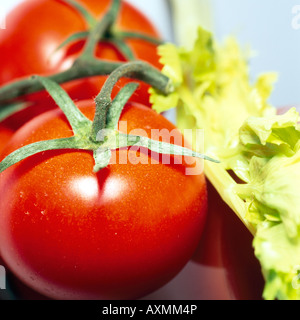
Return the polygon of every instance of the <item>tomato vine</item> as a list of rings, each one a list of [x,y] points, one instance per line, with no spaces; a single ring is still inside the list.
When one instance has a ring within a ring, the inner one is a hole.
[[[112,62],[95,58],[95,52],[98,42],[102,40],[109,41],[115,45],[117,49],[131,60],[135,59],[133,53],[123,40],[129,38],[136,38],[158,44],[162,42],[160,40],[143,34],[138,32],[126,32],[118,31],[115,26],[120,8],[121,0],[112,0],[112,4],[106,14],[97,22],[91,22],[91,17],[83,7],[74,1],[64,0],[68,3],[75,5],[90,26],[90,30],[79,34],[75,34],[62,43],[58,50],[69,43],[80,38],[87,38],[82,52],[69,69],[49,76],[47,78],[57,83],[61,84],[73,80],[102,75],[108,75],[117,68],[124,64],[124,62]],[[1,108],[5,108],[12,101],[16,99],[21,100],[23,96],[43,90],[43,85],[35,78],[27,77],[20,80],[16,80],[0,88],[0,104]],[[166,94],[172,92],[172,87],[168,86]],[[162,73],[160,78],[166,78]]]

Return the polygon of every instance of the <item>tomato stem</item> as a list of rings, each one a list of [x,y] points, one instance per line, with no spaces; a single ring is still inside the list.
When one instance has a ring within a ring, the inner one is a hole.
[[[110,9],[104,16],[95,26],[91,31],[88,38],[83,50],[81,57],[79,58],[80,60],[82,56],[85,60],[85,58],[89,58],[94,57],[95,50],[99,41],[104,37],[106,33],[111,27],[114,23],[120,6],[120,0],[114,0],[112,5]]]
[[[134,82],[133,82],[126,84],[119,92],[112,102],[111,107],[108,109],[106,117],[106,128],[109,129],[117,129],[120,116],[124,107],[124,106],[127,102],[136,89],[138,88],[139,84]]]
[[[69,4],[75,8],[82,16],[88,25],[88,26],[90,29],[94,27],[97,22],[95,18],[93,16],[86,8],[76,1],[72,0],[62,0],[65,2]]]
[[[47,77],[48,79],[60,84],[74,80],[89,77],[104,75],[108,75],[124,63],[122,62],[109,62],[105,60],[98,60],[94,55],[96,47],[100,40],[105,40],[112,41],[119,49],[126,59],[134,59],[134,56],[129,46],[124,43],[123,38],[128,36],[133,37],[140,37],[143,35],[134,35],[134,33],[124,34],[116,32],[115,36],[114,26],[120,10],[121,0],[112,0],[112,4],[108,11],[100,21],[96,23],[90,31],[86,32],[81,32],[70,37],[60,46],[55,51],[59,50],[63,45],[86,37],[87,39],[81,55],[77,58],[69,69],[64,71]],[[22,96],[40,91],[44,89],[41,83],[36,79],[32,79],[31,76],[26,78],[12,82],[0,88],[0,105],[2,108],[6,108],[8,103],[17,99],[23,101]],[[73,4],[75,8],[79,10],[83,16],[87,15],[80,10],[81,5],[75,5],[76,2],[72,0],[64,0]],[[145,36],[145,40],[153,42],[153,38]]]
[[[132,50],[131,49],[122,39],[112,38],[113,39],[109,39],[109,42],[115,46],[118,50],[124,57],[127,61],[132,61],[136,60],[136,58]]]
[[[112,91],[114,87],[120,78],[125,77],[136,79],[143,81],[147,83],[161,91],[162,93],[167,94],[171,93],[174,89],[170,79],[165,76],[158,70],[149,64],[145,62],[139,61],[135,61],[124,64],[112,72],[104,84],[101,91],[95,100],[96,104],[96,110],[95,117],[93,122],[91,138],[95,140],[99,131],[105,128],[107,120],[106,116],[109,108],[112,106],[112,101],[111,97]],[[113,119],[115,124],[120,119]]]
[[[64,47],[73,42],[81,40],[85,40],[87,39],[89,35],[89,31],[81,31],[73,34],[64,41],[55,49],[53,53],[55,53]]]
[[[47,77],[48,79],[53,81],[59,84],[89,76],[106,75],[110,74],[114,70],[118,67],[122,65],[122,63],[117,63],[106,62],[94,59],[87,59],[85,60],[81,59],[80,61],[76,60],[71,68],[63,72]],[[32,76],[31,76],[24,79],[17,81],[11,83],[0,88],[0,106],[5,107],[7,103],[21,96],[40,91],[44,89],[40,82],[36,79],[32,79]]]
[[[32,76],[25,79],[8,84],[0,89],[0,105],[21,96],[46,89],[66,116],[75,135],[70,138],[49,140],[31,144],[21,148],[6,157],[0,164],[0,172],[32,155],[45,151],[57,149],[80,149],[93,151],[95,162],[95,172],[109,165],[111,150],[136,145],[160,153],[196,157],[213,161],[212,159],[188,149],[138,136],[125,135],[117,131],[118,122],[122,111],[127,101],[137,88],[139,84],[132,82],[123,87],[113,101],[111,97],[113,88],[121,77],[125,77],[139,80],[147,83],[164,94],[172,93],[174,89],[171,80],[150,64],[140,61],[133,61],[129,63],[113,63],[96,59],[94,55],[96,47],[100,40],[114,34],[114,27],[121,5],[121,0],[112,0],[112,4],[109,10],[101,20],[90,31],[82,53],[68,70],[48,77]],[[84,116],[64,90],[58,84],[85,77],[110,74],[95,100],[96,104],[96,111],[93,123]],[[143,38],[141,34],[129,33],[117,33],[111,39],[116,39],[116,44],[128,58],[134,58],[128,46],[124,44],[123,39],[127,37]],[[76,8],[90,20],[89,16],[79,4]],[[76,35],[74,39],[86,35],[81,33]],[[70,2],[74,5],[74,0],[65,0]],[[69,38],[66,42],[74,40]],[[152,38],[147,38],[153,42]]]
[[[76,106],[73,101],[69,96],[57,83],[50,81],[46,78],[41,77],[36,75],[33,79],[37,79],[44,87],[49,93],[53,99],[61,109],[64,113],[68,120],[69,124],[70,124],[75,135],[80,135],[85,128],[91,126],[91,121],[87,118],[81,112]]]
[[[109,164],[112,150],[132,146],[145,147],[152,151],[162,154],[177,155],[195,157],[215,162],[218,162],[213,159],[189,149],[179,146],[149,139],[145,137],[124,134],[117,131],[117,125],[122,109],[130,97],[137,88],[138,84],[133,82],[126,84],[112,102],[111,95],[112,90],[117,81],[123,76],[136,77],[146,80],[154,84],[164,92],[168,93],[171,87],[168,78],[164,77],[160,72],[147,63],[141,62],[132,62],[121,66],[113,72],[105,83],[100,93],[96,99],[96,114],[93,122],[87,119],[75,105],[68,95],[58,84],[47,78],[36,76],[32,78],[32,81],[38,81],[49,93],[59,106],[66,116],[74,132],[74,136],[69,138],[58,139],[42,141],[27,145],[15,151],[2,160],[0,164],[0,173],[9,167],[31,156],[45,151],[61,149],[70,149],[89,150],[93,151],[95,163],[94,170],[98,171],[104,168]]]
[[[42,141],[27,145],[17,150],[10,154],[5,158],[4,158],[0,164],[0,173],[18,162],[38,153],[50,150],[69,149],[78,149],[78,140],[74,137],[66,138]]]
[[[146,41],[152,43],[156,45],[160,45],[164,43],[163,41],[157,38],[152,37],[142,33],[136,32],[130,32],[116,31],[112,34],[117,38],[123,39],[137,39]]]

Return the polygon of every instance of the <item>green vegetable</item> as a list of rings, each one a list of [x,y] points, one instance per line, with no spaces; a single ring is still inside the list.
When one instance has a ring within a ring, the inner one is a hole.
[[[243,52],[234,38],[228,38],[222,46],[215,42],[211,33],[199,28],[198,37],[193,48],[190,50],[170,44],[160,46],[159,51],[164,68],[163,73],[174,81],[175,92],[166,96],[151,88],[151,100],[156,110],[160,112],[176,107],[177,113],[177,126],[181,129],[204,129],[205,139],[204,151],[208,156],[220,160],[221,164],[209,162],[205,164],[205,173],[224,200],[234,211],[254,236],[253,244],[256,256],[260,261],[266,282],[263,295],[265,299],[300,299],[300,277],[298,271],[300,267],[300,201],[298,185],[300,180],[300,130],[298,125],[299,115],[294,108],[283,115],[276,115],[276,108],[267,103],[278,75],[274,73],[261,74],[253,84],[250,80],[248,60],[250,56],[249,52]],[[229,171],[233,172],[238,179],[233,178]]]

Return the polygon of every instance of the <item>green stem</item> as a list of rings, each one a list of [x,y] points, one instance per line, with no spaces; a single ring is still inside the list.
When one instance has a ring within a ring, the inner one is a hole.
[[[97,172],[106,167],[107,167],[110,161],[111,157],[112,154],[110,149],[109,148],[105,149],[100,148],[98,149],[93,151],[93,157],[95,161],[95,163],[93,171],[96,172]]]
[[[124,63],[113,62],[106,62],[98,60],[92,59],[88,59],[84,61],[80,60],[76,60],[71,68],[63,72],[47,77],[49,79],[59,84],[67,82],[73,80],[89,77],[103,75],[108,75],[118,67]],[[0,88],[0,106],[4,105],[13,100],[21,96],[40,91],[44,89],[41,83],[36,79],[32,79],[32,77],[29,77],[22,80],[13,82],[7,85]]]
[[[78,149],[78,140],[74,137],[66,138],[42,141],[27,145],[15,151],[7,156],[0,164],[0,173],[2,172],[11,166],[29,157],[38,153],[51,150],[72,149]]]
[[[102,37],[103,39],[105,35],[111,27],[114,24],[119,12],[121,4],[121,0],[113,0],[112,4],[109,10],[100,21],[96,25],[92,30],[83,50],[83,52],[80,58],[79,59],[87,60],[86,59],[86,58],[91,59],[89,58],[94,57],[95,50],[99,41]]]
[[[94,27],[96,23],[96,19],[90,13],[86,8],[76,1],[72,0],[62,0],[65,2],[69,4],[75,8],[82,16],[88,25],[88,26],[90,29]]]
[[[149,70],[149,65],[141,62],[133,62],[122,66],[114,71],[106,82],[96,101],[96,115],[93,123],[86,118],[76,106],[66,92],[56,83],[46,78],[36,76],[31,78],[34,81],[39,81],[45,88],[56,102],[66,116],[74,132],[74,136],[70,138],[66,138],[41,141],[22,147],[9,155],[0,163],[0,173],[11,166],[29,157],[44,151],[64,149],[73,149],[92,150],[95,161],[95,172],[105,167],[109,164],[111,156],[111,150],[134,145],[148,148],[148,149],[161,154],[167,154],[196,157],[206,159],[211,161],[215,160],[193,151],[179,146],[152,140],[145,137],[122,134],[116,130],[117,124],[122,110],[126,102],[136,89],[138,84],[133,82],[126,84],[120,91],[114,100],[111,102],[111,90],[121,76],[134,76],[137,74],[142,78],[147,78],[158,85],[163,83],[161,90],[168,88],[168,78],[166,78],[167,82],[161,82],[158,76],[162,74],[151,67]],[[96,136],[91,135],[96,133]]]
[[[175,155],[182,156],[193,157],[209,161],[215,163],[220,163],[219,161],[205,155],[184,147],[176,145],[155,140],[142,136],[127,135],[119,133],[119,137],[123,137],[123,142],[126,136],[128,142],[126,146],[133,145],[146,148],[152,151],[160,154],[169,155]],[[124,145],[119,147],[125,146],[124,142]]]
[[[129,47],[122,43],[124,37],[130,37],[143,38],[150,41],[154,40],[153,38],[138,34],[129,32],[119,33],[114,37],[113,27],[117,19],[121,4],[121,0],[113,0],[109,10],[101,20],[90,32],[82,53],[74,62],[72,66],[67,70],[47,77],[48,79],[60,84],[68,82],[73,80],[102,75],[108,75],[125,63],[121,62],[114,62],[102,61],[94,57],[94,53],[99,40],[106,39],[108,35],[112,34],[112,41],[116,38],[116,44],[123,53],[129,59],[134,59],[134,56]],[[12,82],[0,88],[0,106],[6,107],[7,103],[11,102],[22,96],[41,91],[44,89],[40,81],[31,77],[28,77],[24,79]],[[127,77],[135,77],[136,74],[139,80],[147,82],[166,94],[171,92],[170,81],[153,68],[147,67],[147,72],[136,71],[127,73]],[[71,41],[85,35],[87,33],[80,33],[71,38],[65,41]],[[148,76],[151,72],[155,77]],[[166,82],[168,82],[167,88],[164,87]],[[75,3],[73,0],[70,2]]]
[[[133,51],[122,39],[112,38],[113,39],[108,39],[109,42],[115,46],[118,50],[124,57],[127,61],[132,61],[136,60],[136,58]]]
[[[71,43],[82,40],[86,40],[89,36],[90,31],[81,31],[73,34],[64,41],[54,50],[53,54],[55,53],[64,47],[70,44]]]
[[[157,38],[149,36],[145,34],[137,32],[130,32],[116,31],[115,33],[114,31],[114,36],[118,38],[125,39],[133,39],[144,40],[144,41],[152,43],[156,45],[160,45],[164,43],[165,42]]]
[[[108,107],[109,108],[112,102],[111,95],[113,89],[116,84],[120,78],[125,77],[140,80],[147,83],[153,87],[159,90],[164,94],[172,93],[174,89],[170,79],[163,75],[160,71],[149,64],[145,62],[139,61],[135,61],[124,64],[111,73],[109,77],[103,86],[101,91],[95,100],[96,104],[96,111],[94,120],[92,128],[92,133],[91,137],[96,141],[97,133],[101,130],[105,128],[106,122],[106,118],[103,116],[107,114]]]
[[[130,83],[126,84],[119,92],[112,102],[111,107],[108,109],[106,117],[106,128],[109,129],[117,129],[120,116],[124,107],[124,106],[137,88],[138,88],[139,84],[133,82]]]
[[[69,123],[70,124],[75,135],[80,135],[83,129],[91,125],[91,121],[83,115],[83,114],[76,106],[73,101],[70,97],[57,83],[45,78],[36,75],[33,79],[38,79],[43,86],[49,93],[52,98],[61,109],[67,118]]]

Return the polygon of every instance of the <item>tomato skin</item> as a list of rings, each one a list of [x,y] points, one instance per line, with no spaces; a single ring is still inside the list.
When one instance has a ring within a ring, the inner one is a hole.
[[[51,298],[58,299],[131,299],[138,298],[162,286],[176,275],[188,261],[197,247],[205,221],[207,201],[206,186],[204,175],[192,176],[185,175],[186,164],[177,165],[173,164],[165,165],[156,159],[152,159],[157,164],[136,164],[110,165],[96,174],[93,171],[94,159],[89,151],[47,151],[29,158],[3,172],[0,178],[0,191],[5,190],[5,196],[1,200],[0,209],[2,213],[0,219],[0,253],[8,266],[26,285]],[[42,115],[29,122],[14,135],[4,155],[24,144],[51,138],[70,137],[71,131],[63,116],[59,116],[53,111]],[[144,106],[130,103],[123,113],[121,121],[128,121],[127,129],[141,128],[149,133],[151,128],[173,130],[174,126],[162,116]],[[117,155],[135,158],[137,151],[123,149],[116,151]],[[87,101],[89,107],[81,109],[92,119],[94,111],[93,101]],[[137,153],[143,159],[149,160],[147,149]]]
[[[253,236],[236,215],[234,211],[225,203],[210,182],[207,182],[208,196],[208,208],[206,225],[199,245],[193,257],[193,262],[197,263],[199,267],[204,266],[209,267],[203,273],[198,275],[199,281],[204,277],[208,278],[214,276],[214,281],[210,282],[206,282],[207,289],[205,293],[207,299],[236,300],[261,300],[264,284],[260,263],[255,256],[253,245]],[[215,270],[223,270],[214,275]]]
[[[8,29],[0,31],[0,86],[15,80],[35,74],[44,75],[56,74],[69,68],[82,51],[85,41],[78,41],[65,47],[55,53],[56,48],[65,40],[74,33],[88,30],[84,20],[74,8],[60,0],[27,0],[22,3],[6,17]],[[158,33],[147,18],[129,4],[123,0],[117,25],[119,30],[142,32],[150,36],[159,38]],[[64,89],[70,94],[72,98],[77,100],[93,98],[98,94],[107,76],[100,76],[71,81],[63,85]],[[129,39],[125,42],[131,47],[137,59],[147,61],[156,67],[161,68],[156,50],[157,46],[146,41],[134,39]],[[117,49],[108,43],[101,42],[96,50],[96,56],[101,59],[111,61],[126,61]],[[92,0],[76,0],[88,8],[91,13],[100,18],[108,10],[111,0],[96,1]],[[133,96],[132,100],[149,105],[148,85],[142,83],[137,95]],[[48,95],[39,93],[27,96],[29,101],[44,101]],[[33,22],[38,20],[38,27]],[[127,80],[122,80],[123,85]]]
[[[265,282],[262,275],[260,263],[256,258],[254,254],[254,250],[252,245],[253,237],[236,215],[222,199],[211,183],[207,180],[208,204],[207,221],[197,249],[193,257],[185,267],[175,278],[162,288],[143,298],[146,300],[164,300],[168,299],[177,300],[262,300],[262,295]]]
[[[2,126],[9,132],[11,132],[11,135],[26,123],[35,117],[43,113],[57,108],[57,106],[52,99],[49,98],[48,101],[34,103],[22,109],[15,112],[2,121]]]
[[[12,136],[14,133],[15,132],[8,127],[7,127],[1,123],[0,124],[0,152],[4,149],[8,141]]]

